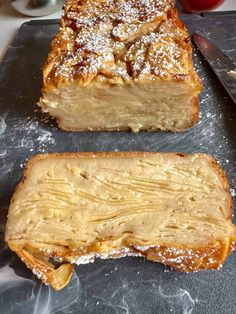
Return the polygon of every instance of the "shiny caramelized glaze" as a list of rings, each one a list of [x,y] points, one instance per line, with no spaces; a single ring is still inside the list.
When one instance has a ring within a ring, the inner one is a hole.
[[[54,38],[51,51],[44,69],[44,90],[55,88],[61,83],[75,82],[79,85],[86,85],[94,81],[112,84],[135,81],[137,82],[150,81],[161,79],[167,80],[171,79],[180,80],[195,81],[200,90],[200,84],[192,66],[191,57],[191,49],[187,31],[179,19],[171,1],[167,0],[91,0],[76,1],[68,0],[64,8],[64,15],[61,20],[60,32]]]

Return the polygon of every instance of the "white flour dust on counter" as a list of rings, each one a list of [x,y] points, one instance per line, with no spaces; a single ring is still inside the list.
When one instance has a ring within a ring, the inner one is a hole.
[[[14,269],[7,265],[0,269],[0,293],[3,298],[6,291],[12,295],[14,295],[14,314],[15,313],[22,313],[22,308],[24,308],[25,313],[40,314],[52,314],[60,311],[63,313],[67,313],[67,309],[77,302],[79,306],[81,295],[81,290],[80,286],[79,281],[76,275],[74,274],[70,283],[68,287],[58,292],[38,281],[34,280],[30,278],[25,278],[20,276],[15,273]],[[9,303],[4,302],[1,306],[1,313],[13,313],[13,312],[9,311]],[[19,293],[20,290],[24,291],[24,296],[22,299],[22,293]]]
[[[0,177],[1,179],[8,174],[12,172],[14,167],[19,167],[24,168],[26,161],[27,163],[28,157],[26,156],[43,153],[47,153],[56,143],[55,139],[52,132],[56,129],[55,128],[50,121],[48,117],[40,118],[36,117],[8,117],[10,121],[9,127],[6,122],[6,118],[8,113],[3,113],[5,114],[0,115],[0,139],[2,144],[0,150],[0,158],[1,162],[0,167],[1,172]],[[21,158],[17,162],[16,160],[17,156]]]
[[[74,273],[71,281],[69,285],[66,289],[62,289],[61,291],[55,291],[50,287],[45,285],[41,282],[38,289],[34,289],[32,292],[33,314],[50,314],[57,313],[58,310],[61,313],[71,313],[69,309],[73,304],[78,304],[78,314],[79,312],[79,306],[81,298],[81,289],[79,281],[77,275]]]
[[[180,305],[181,308],[182,306],[182,313],[185,314],[191,314],[194,308],[195,304],[196,301],[191,297],[190,293],[186,290],[181,288],[177,288],[176,292],[172,294],[166,294],[163,290],[161,286],[159,286],[158,291],[160,295],[163,299],[168,299]]]
[[[12,133],[11,141],[15,149],[26,149],[31,152],[35,151],[37,153],[42,153],[47,152],[47,148],[55,144],[55,140],[50,130],[52,130],[52,126],[47,124],[48,118],[39,121],[35,116],[35,118],[29,117],[25,117],[27,118],[21,120],[17,119],[13,120],[14,129],[20,131]],[[45,123],[45,128],[40,125]]]
[[[1,294],[5,291],[15,287],[19,287],[19,285],[24,285],[26,282],[35,285],[34,281],[26,278],[21,277],[17,275],[16,274],[12,268],[7,265],[0,269],[0,294]]]
[[[3,135],[5,131],[7,126],[6,123],[6,118],[8,113],[3,113],[0,117],[0,135]]]
[[[139,314],[143,314],[145,308],[145,313],[165,313],[192,314],[196,304],[201,303],[198,299],[194,299],[191,295],[189,291],[181,287],[176,286],[176,284],[166,285],[166,289],[162,284],[162,280],[160,279],[155,279],[141,280],[137,282],[125,280],[121,280],[119,286],[108,283],[109,287],[104,293],[104,291],[96,295],[93,295],[94,301],[93,301],[96,306],[99,313],[100,308],[106,308],[105,313],[121,313],[132,314],[134,313]],[[89,276],[85,276],[87,280]],[[113,276],[112,271],[110,276]]]
[[[53,144],[55,143],[55,139],[53,137],[51,132],[45,129],[40,126],[40,122],[38,120],[30,118],[26,118],[22,126],[23,127],[23,131],[26,137],[30,137],[33,134],[35,134],[35,141],[39,146],[39,150],[43,150],[44,146],[45,148],[47,144]],[[45,120],[46,123],[47,119],[47,117]]]
[[[2,157],[6,155],[7,151],[6,150],[2,150],[1,152],[0,150],[0,157]]]

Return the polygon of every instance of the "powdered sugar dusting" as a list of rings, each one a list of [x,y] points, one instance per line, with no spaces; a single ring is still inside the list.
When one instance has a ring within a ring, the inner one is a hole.
[[[96,258],[106,259],[113,258],[119,258],[128,256],[137,257],[141,257],[142,255],[141,253],[132,251],[131,249],[127,247],[124,247],[118,250],[112,250],[111,252],[107,253],[100,253],[92,252],[88,254],[83,255],[78,257],[76,257],[70,262],[78,265],[83,264],[93,263],[94,262]]]
[[[179,44],[187,39],[188,35],[185,30],[179,27],[175,17],[169,18],[167,13],[173,8],[173,2],[169,0],[110,0],[103,2],[94,0],[92,6],[88,2],[82,3],[69,1],[65,11],[60,32],[53,41],[52,52],[49,56],[48,69],[49,75],[46,79],[46,84],[68,80],[78,80],[82,83],[87,83],[94,79],[101,80],[110,80],[120,82],[119,80],[152,80],[158,78],[175,77],[179,75],[188,75],[188,65],[187,61],[189,46]]]
[[[41,126],[42,122],[44,123],[48,123],[48,118],[46,118],[42,121],[37,119],[36,117],[27,117],[21,120],[16,119],[14,125],[15,129],[19,130],[18,134],[15,134],[16,138],[12,137],[11,141],[15,143],[15,148],[19,149],[23,149],[27,148],[31,152],[35,151],[38,153],[43,153],[47,151],[48,146],[55,144],[55,140],[52,134],[51,129],[47,129]],[[22,136],[23,137],[19,137],[19,132]]]

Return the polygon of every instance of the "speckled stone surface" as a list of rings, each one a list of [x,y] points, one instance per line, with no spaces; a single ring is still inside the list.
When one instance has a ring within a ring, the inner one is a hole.
[[[39,112],[36,103],[40,95],[41,81],[41,68],[49,49],[49,43],[59,26],[54,21],[50,24],[24,24],[21,29],[0,66],[0,224],[0,313],[33,314],[58,313],[100,313],[104,314],[117,313],[182,313],[187,314],[236,313],[236,268],[235,253],[228,259],[221,270],[189,274],[179,273],[165,266],[147,261],[141,258],[125,258],[118,260],[98,260],[93,264],[78,266],[70,284],[59,293],[40,283],[16,256],[4,246],[4,229],[9,201],[14,190],[22,175],[23,168],[27,159],[34,154],[47,152],[82,151],[161,151],[206,152],[216,157],[229,177],[233,195],[235,195],[236,175],[236,108],[198,51],[193,52],[197,70],[203,82],[204,90],[201,96],[199,124],[192,129],[178,134],[165,132],[153,133],[142,132],[137,134],[127,133],[79,133],[63,132],[58,129],[54,121]],[[236,14],[230,13],[226,15],[217,13],[212,15],[202,16],[185,15],[183,18],[190,32],[197,31],[212,40],[236,62]]]

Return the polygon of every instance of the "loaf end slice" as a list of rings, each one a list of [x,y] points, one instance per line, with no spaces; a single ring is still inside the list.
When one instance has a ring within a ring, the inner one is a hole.
[[[198,121],[198,95],[201,91],[201,84],[193,67],[192,58],[192,51],[187,31],[177,14],[172,1],[166,0],[143,1],[139,0],[102,1],[98,0],[75,1],[68,0],[64,8],[64,13],[60,23],[60,30],[52,42],[51,50],[43,70],[43,84],[42,97],[39,103],[43,111],[56,118],[60,127],[65,130],[72,131],[95,131],[130,130],[137,132],[142,129],[152,131],[159,130],[181,131],[193,126]]]
[[[236,228],[231,222],[232,212],[232,200],[226,176],[214,159],[208,155],[198,154],[189,155],[169,153],[135,153],[74,153],[38,155],[28,162],[22,182],[17,187],[10,204],[6,231],[6,241],[9,246],[42,281],[51,285],[57,290],[61,289],[69,282],[73,269],[73,264],[91,263],[96,258],[118,258],[124,256],[142,256],[150,260],[163,263],[186,273],[206,269],[216,269],[220,267],[235,246]],[[62,264],[57,269],[51,262],[52,257]]]

